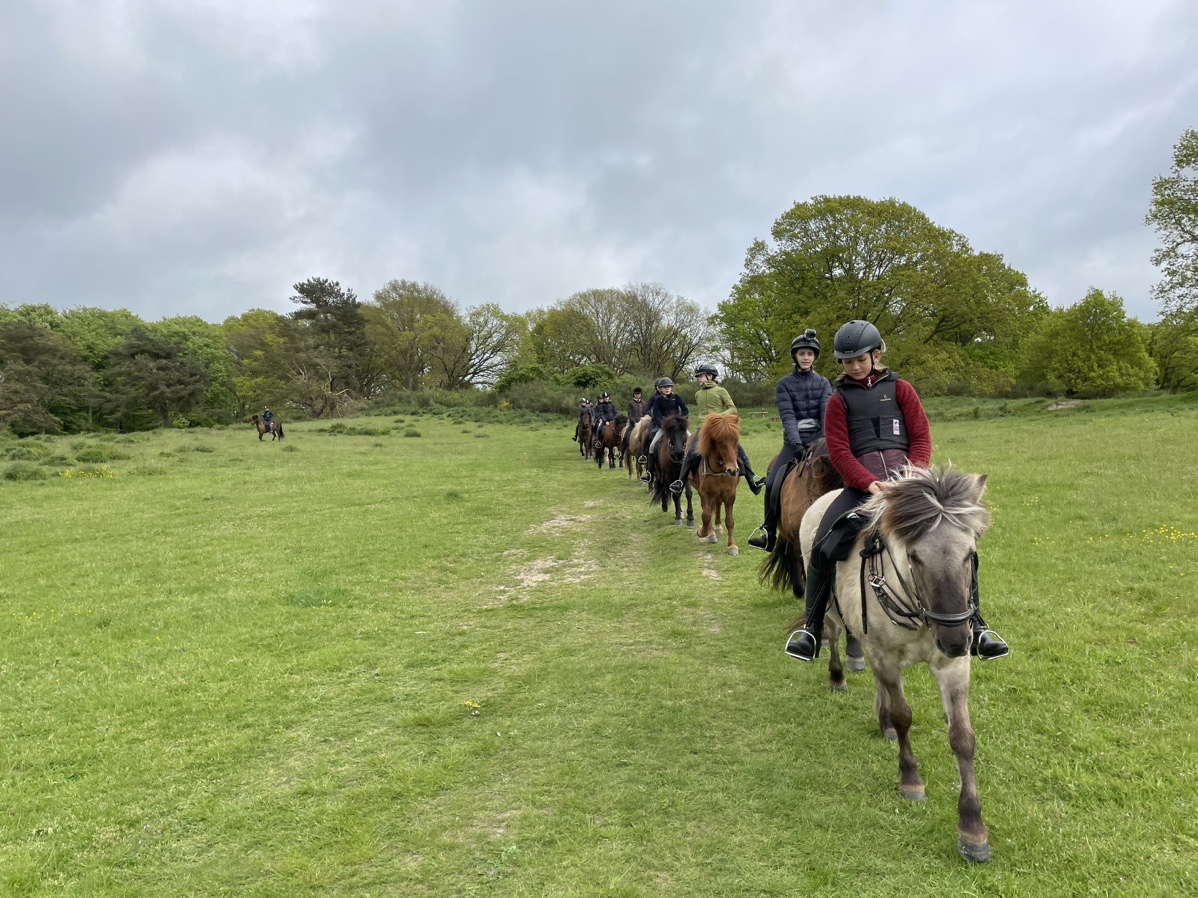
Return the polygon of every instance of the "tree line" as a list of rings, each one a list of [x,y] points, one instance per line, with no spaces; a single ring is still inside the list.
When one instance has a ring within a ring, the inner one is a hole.
[[[364,301],[338,282],[315,276],[295,285],[290,314],[254,309],[215,325],[189,315],[148,322],[128,311],[81,307],[60,311],[47,304],[0,305],[0,426],[19,435],[109,427],[123,430],[236,421],[264,403],[294,416],[328,418],[401,392],[478,390],[543,411],[568,411],[581,391],[628,389],[664,374],[678,381],[699,360],[713,361],[744,383],[769,385],[790,368],[789,341],[807,327],[816,327],[827,346],[840,323],[853,318],[873,321],[888,339],[888,361],[923,392],[979,395],[1056,394],[1094,397],[1148,388],[1198,390],[1198,131],[1191,129],[1176,144],[1170,173],[1154,179],[1147,222],[1162,241],[1152,260],[1163,276],[1153,291],[1162,308],[1161,321],[1147,325],[1127,316],[1120,296],[1094,287],[1070,307],[1056,309],[998,254],[975,251],[964,236],[936,224],[909,203],[849,196],[821,196],[797,203],[776,220],[768,238],[752,242],[736,285],[714,313],[656,283],[584,290],[546,307],[515,315],[489,303],[464,309],[434,285],[393,279]],[[831,352],[818,365],[833,374]]]

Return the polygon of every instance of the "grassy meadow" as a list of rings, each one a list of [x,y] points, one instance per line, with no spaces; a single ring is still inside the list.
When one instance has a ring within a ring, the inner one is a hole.
[[[975,667],[970,707],[978,741],[978,778],[994,860],[971,867],[956,854],[956,771],[934,685],[922,667],[907,673],[915,747],[929,796],[921,805],[900,799],[895,747],[876,734],[871,674],[852,674],[846,696],[826,690],[826,664],[801,665],[782,654],[785,626],[800,613],[794,599],[757,585],[759,555],[744,543],[761,516],[761,499],[740,490],[737,558],[673,525],[624,474],[581,462],[566,421],[463,411],[286,424],[284,443],[259,442],[252,427],[0,442],[0,896],[612,896],[1177,895],[1198,892],[1198,451],[1198,403],[1188,396],[1047,410],[1047,402],[930,402],[936,459],[988,474],[994,526],[981,545],[983,611],[1013,647],[1010,659]],[[749,419],[744,444],[761,471],[781,440],[777,423]]]

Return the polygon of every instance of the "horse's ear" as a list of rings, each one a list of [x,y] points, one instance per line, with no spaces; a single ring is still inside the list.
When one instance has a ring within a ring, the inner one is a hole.
[[[976,476],[977,498],[980,500],[985,491],[986,485],[988,478],[988,474],[981,474]]]

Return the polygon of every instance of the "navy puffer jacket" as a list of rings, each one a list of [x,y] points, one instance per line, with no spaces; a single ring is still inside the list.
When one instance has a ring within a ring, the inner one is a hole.
[[[781,379],[776,386],[776,403],[784,431],[784,439],[791,448],[797,450],[812,443],[823,436],[823,422],[825,409],[833,390],[827,379],[813,370],[803,371],[797,366],[794,371]],[[808,418],[818,423],[818,429],[812,430],[800,429],[799,422]]]

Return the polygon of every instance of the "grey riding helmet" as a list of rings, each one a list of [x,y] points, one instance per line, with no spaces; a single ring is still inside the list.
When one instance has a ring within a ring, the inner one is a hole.
[[[655,387],[659,388],[668,386],[673,387],[674,385],[672,380],[668,377],[660,377],[655,382]]]
[[[812,329],[806,329],[803,334],[796,337],[792,342],[790,348],[790,353],[793,358],[799,349],[807,348],[813,351],[817,360],[820,354],[820,343],[818,339],[816,330]]]
[[[837,360],[843,360],[857,357],[882,347],[883,341],[880,333],[876,326],[869,322],[861,320],[853,320],[842,326],[838,331],[834,339],[834,354]]]
[[[708,364],[700,364],[695,370],[695,376],[706,374],[710,376],[714,379],[718,379],[718,369]]]

